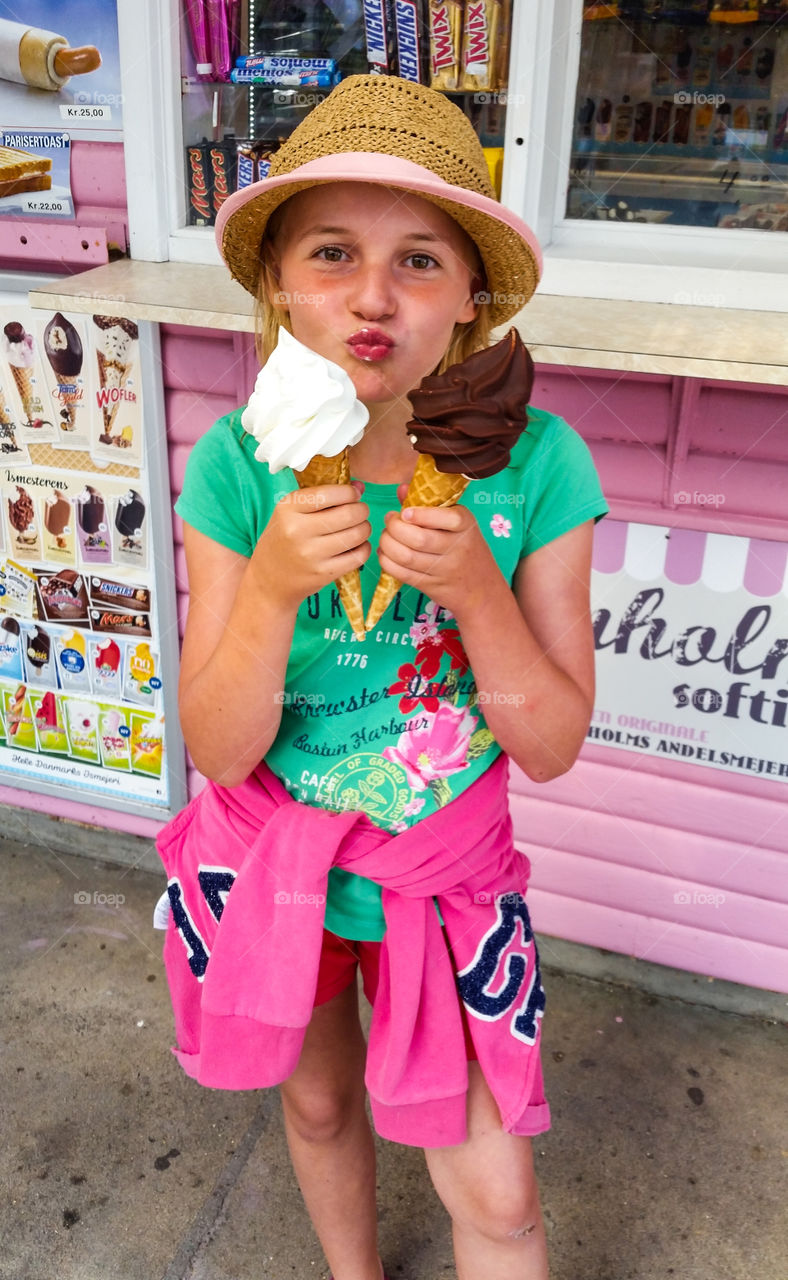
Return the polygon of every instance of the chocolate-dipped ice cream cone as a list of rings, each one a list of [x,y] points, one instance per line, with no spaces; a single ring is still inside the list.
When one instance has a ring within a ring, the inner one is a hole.
[[[66,431],[75,430],[76,416],[80,396],[79,379],[83,362],[82,343],[76,329],[61,313],[56,313],[44,330],[44,349],[50,365],[58,380],[58,395],[61,405],[61,428]]]
[[[403,506],[446,507],[456,505],[471,479],[483,479],[500,472],[508,463],[513,446],[527,425],[526,410],[533,386],[533,363],[516,330],[512,328],[501,341],[472,355],[439,375],[425,376],[418,388],[408,394],[415,416],[406,426],[413,445],[420,455]],[[367,631],[375,627],[402,584],[390,574],[381,574],[366,619]]]

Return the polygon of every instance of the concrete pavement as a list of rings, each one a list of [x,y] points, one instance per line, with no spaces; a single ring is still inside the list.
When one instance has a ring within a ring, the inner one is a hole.
[[[161,958],[162,934],[152,930],[151,916],[164,876],[96,860],[97,838],[86,843],[93,857],[60,851],[39,834],[28,843],[0,842],[0,870],[4,884],[0,944],[6,992],[2,1036],[3,1126],[0,1280],[325,1280],[328,1272],[290,1169],[277,1092],[233,1093],[202,1089],[183,1074],[171,1053],[172,1017]],[[596,951],[596,978],[569,973],[572,952],[547,938],[540,942],[547,995],[543,1057],[554,1128],[534,1143],[555,1280],[787,1280],[786,1091],[785,997],[731,988],[727,1004],[750,1015],[708,1007],[704,979],[680,974],[679,995],[663,993],[670,972],[643,966],[641,988],[626,984],[613,958]],[[454,1280],[449,1220],[429,1182],[421,1151],[378,1141],[381,1252],[391,1280]]]

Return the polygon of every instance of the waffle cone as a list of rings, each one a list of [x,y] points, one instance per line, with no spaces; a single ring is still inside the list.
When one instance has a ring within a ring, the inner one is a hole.
[[[62,415],[64,411],[66,416],[62,417],[61,430],[71,431],[75,428],[78,405],[76,396],[71,396],[67,394],[69,390],[73,392],[78,386],[78,377],[72,377],[58,376],[58,384],[61,389],[60,399]],[[65,389],[66,395],[62,394]]]
[[[437,470],[433,457],[429,454],[421,453],[402,507],[448,507],[456,505],[469,482],[465,475],[443,473]],[[380,577],[366,619],[366,627],[368,631],[375,626],[393,600],[402,583],[391,575],[384,572]]]
[[[107,360],[102,352],[98,350],[97,355],[101,388],[119,389],[123,387],[131,370],[131,365],[122,364],[116,361]],[[102,411],[106,434],[111,434],[112,426],[118,411],[119,401],[109,402],[102,406]]]
[[[349,449],[345,448],[341,454],[332,457],[316,454],[304,470],[294,472],[300,489],[328,484],[349,484],[350,478]],[[335,583],[343,606],[357,641],[364,641],[366,634],[359,569],[355,569],[343,575]]]
[[[14,380],[22,402],[23,411],[28,421],[31,417],[31,404],[33,399],[32,386],[32,370],[27,368],[20,368],[15,366],[11,366]]]

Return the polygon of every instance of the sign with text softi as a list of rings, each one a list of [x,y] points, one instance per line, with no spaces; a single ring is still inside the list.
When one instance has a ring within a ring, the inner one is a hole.
[[[788,779],[788,543],[650,525],[605,521],[597,529],[592,580],[592,604],[596,653],[597,695],[588,742],[785,783]]]

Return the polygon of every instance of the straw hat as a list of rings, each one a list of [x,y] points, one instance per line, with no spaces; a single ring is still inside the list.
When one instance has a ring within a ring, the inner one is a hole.
[[[217,244],[232,274],[255,297],[260,277],[260,246],[268,220],[275,209],[293,194],[320,183],[347,181],[373,183],[417,194],[444,210],[468,233],[480,252],[486,275],[486,294],[493,328],[511,319],[532,296],[541,274],[541,253],[532,229],[495,199],[482,147],[467,117],[440,92],[394,76],[353,75],[344,80],[305,118],[273,156],[268,177],[233,194],[221,206],[216,225]]]

